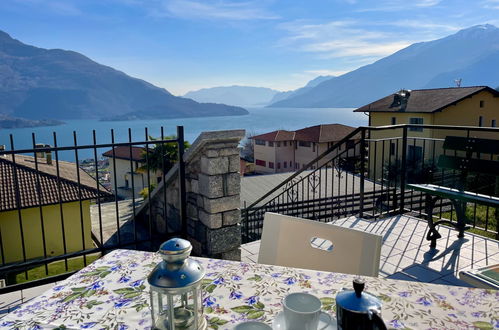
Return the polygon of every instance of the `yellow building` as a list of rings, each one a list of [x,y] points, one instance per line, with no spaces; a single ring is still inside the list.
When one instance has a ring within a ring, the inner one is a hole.
[[[6,264],[44,257],[51,257],[79,251],[94,248],[91,234],[90,201],[98,196],[105,197],[112,196],[102,185],[97,188],[96,180],[73,163],[60,161],[56,163],[51,161],[51,157],[38,157],[37,172],[34,158],[22,155],[15,155],[15,164],[10,156],[0,156],[0,240],[0,264]]]
[[[464,126],[496,127],[499,119],[499,92],[487,86],[477,86],[475,87],[465,87],[413,90],[403,90],[385,97],[355,110],[355,112],[365,112],[369,117],[369,126],[381,126],[405,124]],[[436,158],[442,151],[443,140],[447,135],[460,136],[466,136],[468,132],[449,129],[433,129],[414,127],[408,129],[407,159],[411,163]],[[384,164],[396,157],[400,157],[402,146],[401,140],[402,129],[371,131],[370,136],[371,142],[369,143],[370,177],[379,179],[382,175]],[[497,139],[497,133],[479,133],[475,131],[469,131],[470,136]]]

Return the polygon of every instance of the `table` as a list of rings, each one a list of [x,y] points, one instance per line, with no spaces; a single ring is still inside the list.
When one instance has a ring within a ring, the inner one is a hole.
[[[0,327],[11,328],[56,328],[101,329],[148,329],[151,325],[150,317],[147,275],[161,258],[154,253],[130,250],[115,250],[80,271],[38,297],[23,305],[0,320]],[[350,275],[203,258],[197,258],[206,268],[205,291],[203,299],[209,329],[229,329],[235,324],[247,319],[259,319],[270,323],[281,309],[280,300],[287,294],[293,292],[309,292],[321,298],[325,310],[334,314],[336,293],[344,287],[350,287],[354,276]],[[366,289],[380,298],[384,304],[382,314],[388,327],[417,329],[470,328],[490,329],[499,327],[499,291],[447,286],[366,277]]]

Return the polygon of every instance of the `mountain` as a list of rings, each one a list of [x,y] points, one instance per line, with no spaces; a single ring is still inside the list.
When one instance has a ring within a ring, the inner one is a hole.
[[[499,82],[499,50],[498,50],[480,58],[475,62],[462,68],[449,72],[441,73],[428,82],[424,87],[427,88],[434,88],[442,86],[447,87],[448,84],[456,79],[462,79],[462,84],[469,86],[477,85],[496,86]]]
[[[243,108],[218,104],[202,104],[189,99],[174,96],[164,89],[155,86],[145,81],[131,77],[120,71],[97,63],[77,52],[55,49],[44,49],[24,44],[10,37],[7,33],[0,31],[0,114],[29,119],[62,119],[101,118],[105,117],[109,119],[124,118],[168,118],[231,115],[243,115],[249,113]]]
[[[267,88],[260,87],[240,86],[229,86],[225,87],[217,87],[201,89],[196,91],[190,91],[183,96],[199,102],[204,102],[221,103],[240,106],[260,106],[267,105],[279,91]]]
[[[328,80],[332,78],[334,78],[334,76],[319,76],[309,81],[305,86],[295,90],[291,91],[281,92],[275,95],[269,103],[270,104],[272,104],[295,96],[300,95],[316,86],[322,82]]]
[[[454,79],[463,77],[462,86],[481,85],[488,84],[492,86],[499,84],[498,66],[499,36],[499,28],[489,24],[475,26],[437,40],[413,44],[391,55],[343,75],[321,82],[315,87],[303,93],[272,104],[271,107],[358,107],[392,93],[402,88],[415,89],[430,87],[449,87],[455,85]]]

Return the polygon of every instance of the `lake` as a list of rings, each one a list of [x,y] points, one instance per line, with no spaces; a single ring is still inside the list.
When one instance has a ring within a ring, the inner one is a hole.
[[[145,141],[145,128],[148,128],[150,136],[156,137],[160,136],[160,127],[164,127],[165,135],[171,135],[176,133],[176,126],[184,126],[185,139],[191,143],[203,131],[238,129],[245,129],[247,133],[258,134],[264,133],[279,129],[292,130],[322,124],[338,123],[357,127],[368,124],[368,117],[362,113],[354,113],[352,108],[247,108],[250,113],[244,116],[203,117],[199,118],[185,118],[158,120],[117,121],[109,122],[94,120],[67,120],[65,124],[60,126],[10,129],[0,129],[0,144],[6,145],[6,149],[10,150],[10,143],[9,134],[13,136],[15,149],[32,148],[32,133],[35,133],[36,142],[53,145],[53,131],[57,134],[58,146],[69,146],[74,145],[73,138],[73,130],[77,133],[78,145],[87,144],[92,144],[92,131],[96,130],[97,143],[111,143],[110,130],[114,128],[115,142],[128,142],[128,127],[132,130],[132,141]],[[78,155],[80,160],[93,157],[93,150],[79,150]],[[59,156],[62,160],[74,161],[74,156],[74,152],[61,152]],[[98,149],[98,156],[105,151]]]

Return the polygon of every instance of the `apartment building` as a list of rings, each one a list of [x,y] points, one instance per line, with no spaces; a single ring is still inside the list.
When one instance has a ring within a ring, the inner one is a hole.
[[[499,119],[499,91],[486,86],[474,86],[472,87],[460,87],[413,90],[401,90],[357,109],[354,112],[363,112],[369,115],[369,126],[380,126],[405,124],[462,126],[496,127]],[[468,131],[442,130],[434,130],[421,127],[411,127],[408,131],[408,136],[411,142],[407,147],[407,155],[409,162],[416,163],[425,159],[433,159],[443,153],[442,142],[448,134],[466,136]],[[391,130],[375,131],[371,133],[371,139],[394,139],[384,148],[369,148],[369,158],[378,160],[371,162],[370,176],[379,179],[383,173],[382,168],[386,162],[402,153],[402,143],[398,143],[402,135],[402,129]],[[470,131],[470,136],[474,137],[491,138],[492,134],[481,133]]]
[[[354,130],[356,128],[350,126],[339,124],[323,124],[309,127],[294,131],[279,130],[251,137],[254,145],[255,172],[260,173],[278,173],[299,170],[317,157],[335,143],[339,141]],[[325,159],[316,166],[320,166],[329,159]]]

